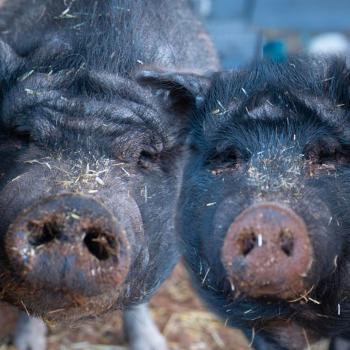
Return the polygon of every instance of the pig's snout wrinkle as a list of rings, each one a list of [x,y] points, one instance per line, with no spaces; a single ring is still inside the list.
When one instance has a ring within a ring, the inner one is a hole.
[[[34,289],[41,288],[51,290],[58,290],[73,294],[86,296],[99,294],[121,285],[128,274],[130,262],[130,249],[125,230],[110,212],[102,205],[93,199],[80,195],[64,194],[45,199],[18,216],[16,220],[10,227],[6,235],[5,248],[10,267],[18,276]]]
[[[293,210],[272,202],[255,205],[243,211],[229,227],[222,250],[222,261],[231,282],[236,289],[252,297],[272,297],[284,299],[290,299],[300,296],[310,288],[310,282],[308,277],[313,261],[313,250],[308,232],[304,222]]]

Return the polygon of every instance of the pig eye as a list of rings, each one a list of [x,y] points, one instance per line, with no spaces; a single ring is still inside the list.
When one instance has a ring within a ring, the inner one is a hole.
[[[239,155],[236,149],[229,149],[222,152],[216,153],[215,153],[208,158],[205,163],[206,168],[214,175],[219,175],[226,171],[235,170],[238,168],[239,164]]]
[[[322,142],[318,144],[308,147],[306,151],[306,158],[310,161],[315,164],[322,164],[331,162],[335,162],[341,159],[344,155],[342,150],[339,144]]]
[[[144,169],[149,169],[153,167],[160,159],[160,152],[155,149],[155,148],[150,147],[149,149],[145,149],[141,151],[139,157],[138,161],[138,165]]]
[[[328,150],[324,149],[326,150],[321,150],[317,155],[317,162],[321,164],[330,162],[339,160],[340,154],[335,148],[334,150],[332,149]]]
[[[11,130],[11,135],[22,141],[29,142],[32,138],[31,131],[29,127],[23,126],[17,126]]]
[[[306,148],[305,157],[308,162],[309,166],[310,175],[313,175],[322,171],[328,173],[336,170],[337,165],[341,165],[348,164],[350,160],[349,146],[340,143],[334,140],[327,140],[318,141],[316,144],[310,145]]]

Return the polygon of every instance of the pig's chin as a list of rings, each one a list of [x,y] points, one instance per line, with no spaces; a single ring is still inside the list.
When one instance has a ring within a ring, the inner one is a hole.
[[[235,293],[226,294],[223,299],[225,304],[224,308],[225,312],[224,315],[226,318],[231,316],[233,320],[239,319],[243,320],[252,326],[258,329],[263,322],[281,319],[285,319],[292,316],[300,306],[299,306],[302,301],[295,301],[295,303],[291,303],[285,299],[270,297],[258,297],[254,298],[245,294],[245,293],[235,289]]]
[[[87,320],[91,319],[96,318],[106,313],[110,310],[113,310],[114,305],[119,296],[119,292],[117,290],[113,295],[109,294],[101,295],[94,297],[82,298],[75,300],[73,295],[71,302],[64,305],[60,308],[50,309],[45,310],[45,312],[40,312],[39,307],[37,314],[33,308],[35,314],[50,324],[70,324],[75,323],[82,320]]]
[[[115,305],[121,293],[121,288],[116,287],[113,291],[109,291],[103,294],[85,296],[58,290],[51,290],[47,288],[35,290],[31,290],[26,286],[12,291],[8,288],[3,292],[4,300],[18,307],[30,315],[41,318],[50,324],[63,323],[74,323],[83,319],[88,319],[95,318],[106,313],[108,311],[115,308]]]

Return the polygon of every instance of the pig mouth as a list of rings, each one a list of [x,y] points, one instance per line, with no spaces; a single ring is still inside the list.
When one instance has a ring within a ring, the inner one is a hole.
[[[73,324],[81,321],[93,319],[105,314],[110,310],[116,309],[117,302],[122,292],[121,288],[117,288],[111,293],[107,293],[95,296],[86,297],[73,294],[68,296],[66,291],[57,291],[52,292],[37,290],[30,293],[26,292],[21,292],[17,290],[17,296],[12,293],[4,296],[6,301],[22,310],[30,316],[38,317],[42,319],[51,326],[58,324]]]
[[[13,276],[13,271],[2,272],[3,283],[0,291],[2,300],[15,306],[32,316],[39,317],[50,324],[61,323],[75,323],[81,320],[95,318],[114,308],[123,293],[123,280],[104,292],[101,292],[89,289],[77,291],[70,290],[66,288],[60,288],[56,286],[45,285],[45,286],[33,284],[28,280],[21,279]]]

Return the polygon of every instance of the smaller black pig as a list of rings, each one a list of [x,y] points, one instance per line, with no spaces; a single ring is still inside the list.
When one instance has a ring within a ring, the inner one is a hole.
[[[167,76],[168,84],[183,81],[184,96],[197,96],[198,108],[192,120],[192,129],[189,139],[189,154],[184,173],[182,189],[178,204],[177,227],[187,266],[191,272],[199,293],[214,311],[222,317],[226,324],[243,329],[256,349],[302,349],[321,338],[349,337],[350,295],[350,71],[340,59],[295,57],[283,62],[262,61],[239,71],[215,73],[210,80],[183,75]],[[199,85],[206,93],[200,94]],[[164,75],[160,80],[165,84]]]
[[[31,315],[42,317],[47,320],[72,322],[92,318],[116,309],[126,309],[124,320],[131,350],[162,350],[167,346],[151,319],[144,305],[169,275],[178,258],[174,228],[175,205],[182,171],[183,121],[179,114],[194,105],[192,99],[178,101],[177,85],[153,87],[148,85],[147,66],[203,72],[217,68],[217,60],[211,42],[190,10],[186,1],[142,0],[110,0],[106,1],[84,0],[6,0],[0,3],[0,55],[0,271],[1,299],[21,308]],[[32,336],[37,323],[25,314],[18,326],[16,343],[20,349],[41,350],[45,345]],[[135,80],[136,71],[140,81]]]

